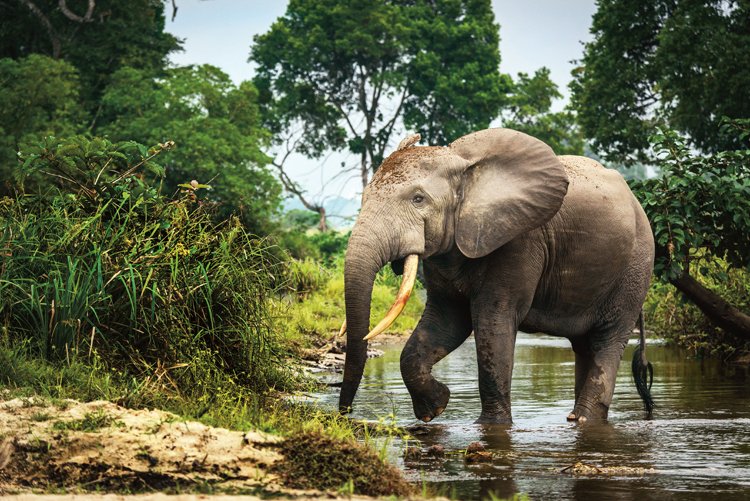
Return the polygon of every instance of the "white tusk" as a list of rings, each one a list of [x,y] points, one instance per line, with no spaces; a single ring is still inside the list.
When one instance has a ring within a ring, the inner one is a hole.
[[[347,325],[346,320],[344,320],[341,327],[337,337],[341,337],[342,336],[346,333],[347,329]]]
[[[417,254],[413,254],[406,257],[404,267],[402,282],[396,298],[392,306],[384,317],[363,339],[367,340],[371,339],[385,331],[396,319],[403,310],[415,284],[419,260]]]

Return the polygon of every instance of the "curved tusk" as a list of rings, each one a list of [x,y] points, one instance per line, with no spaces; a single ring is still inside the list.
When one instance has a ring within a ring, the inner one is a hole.
[[[339,332],[337,335],[337,337],[341,337],[342,336],[346,333],[347,329],[347,325],[346,320],[344,320],[341,327]]]
[[[400,314],[404,308],[409,297],[413,289],[417,273],[419,259],[416,254],[410,254],[405,260],[402,282],[396,298],[393,304],[383,319],[363,339],[367,340],[371,339],[385,331],[396,319]]]

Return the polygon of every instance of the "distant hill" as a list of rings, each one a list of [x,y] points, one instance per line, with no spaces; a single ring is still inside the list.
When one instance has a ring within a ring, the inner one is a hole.
[[[331,227],[338,229],[344,229],[349,228],[353,225],[360,208],[360,198],[355,198],[351,199],[337,196],[329,198],[323,204],[326,210],[328,223]],[[301,202],[296,197],[292,197],[285,200],[282,206],[283,211],[287,211],[297,209],[304,210],[305,208]]]

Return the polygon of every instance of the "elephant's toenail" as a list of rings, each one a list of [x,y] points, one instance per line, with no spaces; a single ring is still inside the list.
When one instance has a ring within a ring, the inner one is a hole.
[[[432,418],[430,416],[426,416],[422,418],[422,421],[425,422],[430,422]]]
[[[445,407],[438,407],[435,412],[435,416],[439,416],[444,411]]]
[[[567,417],[567,420],[570,421],[575,421],[576,419],[576,415],[574,413],[570,413]]]
[[[580,416],[578,419],[579,423],[585,423],[587,420],[586,416]]]

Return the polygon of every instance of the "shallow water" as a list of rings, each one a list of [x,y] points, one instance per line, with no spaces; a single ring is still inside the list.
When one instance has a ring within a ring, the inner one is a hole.
[[[504,498],[522,491],[534,499],[750,499],[750,371],[747,367],[727,366],[715,361],[700,361],[688,358],[685,352],[649,342],[647,353],[656,373],[652,390],[657,406],[652,421],[646,419],[629,371],[634,345],[628,346],[619,370],[614,398],[607,423],[576,425],[564,419],[573,408],[574,357],[568,340],[540,335],[519,334],[516,350],[512,398],[514,425],[489,427],[473,424],[480,412],[475,349],[473,338],[437,365],[432,373],[451,389],[451,399],[443,415],[423,427],[426,431],[418,436],[423,448],[438,443],[448,451],[463,449],[472,441],[481,441],[495,456],[491,463],[467,466],[461,454],[448,454],[447,459],[403,461],[404,440],[393,439],[388,446],[388,455],[413,481],[422,481],[457,499],[483,499],[491,493]],[[355,400],[353,417],[375,420],[394,413],[398,425],[406,426],[421,423],[414,418],[410,398],[401,379],[399,365],[400,346],[386,347],[384,357],[368,360],[364,379]],[[585,476],[560,471],[579,461],[601,467],[620,466],[654,469],[645,475]],[[335,405],[337,392],[320,396],[322,405]]]

